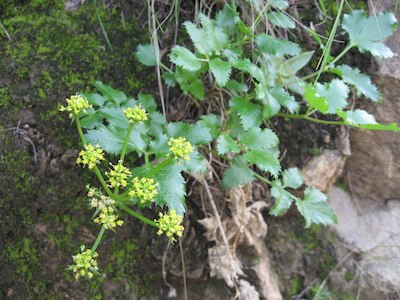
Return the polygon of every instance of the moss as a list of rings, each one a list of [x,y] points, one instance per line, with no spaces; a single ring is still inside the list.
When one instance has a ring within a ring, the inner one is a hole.
[[[25,237],[13,245],[10,245],[5,248],[5,251],[8,258],[11,261],[15,268],[15,274],[19,276],[23,276],[27,282],[31,282],[32,278],[33,271],[39,263],[40,259],[38,256],[38,251],[34,248],[30,239]]]
[[[289,293],[289,295],[293,296],[299,294],[297,293],[301,292],[303,284],[302,279],[300,276],[297,276],[293,278],[290,284]]]

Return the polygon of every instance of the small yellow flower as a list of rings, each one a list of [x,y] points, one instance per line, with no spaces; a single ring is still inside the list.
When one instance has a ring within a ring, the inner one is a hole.
[[[180,137],[176,138],[170,138],[168,142],[169,149],[173,156],[177,159],[191,160],[190,159],[190,153],[194,150],[193,147],[190,142],[189,142],[183,137]]]
[[[80,249],[82,253],[79,253],[71,258],[73,258],[74,265],[69,266],[69,269],[72,270],[75,274],[75,278],[78,279],[81,277],[86,277],[90,279],[92,278],[94,274],[98,273],[98,266],[96,258],[98,257],[98,253],[96,252],[92,253],[90,249],[86,249],[85,246],[82,245]]]
[[[129,121],[131,123],[137,123],[145,121],[148,119],[148,115],[145,109],[142,108],[140,104],[132,108],[133,107],[126,108],[123,112],[126,117]]]
[[[102,160],[104,160],[104,153],[103,151],[98,145],[94,146],[91,144],[89,144],[84,146],[85,150],[81,150],[78,157],[76,161],[77,164],[83,164],[83,166],[88,165],[88,168],[91,169]]]
[[[92,107],[92,106],[88,101],[87,99],[77,94],[71,96],[70,99],[66,98],[67,106],[61,106],[59,110],[63,112],[64,111],[65,111],[69,112],[69,116],[71,119],[77,116],[81,113]]]
[[[144,205],[145,204],[150,202],[158,195],[157,186],[158,188],[158,183],[154,181],[154,179],[153,178],[149,178],[143,177],[144,178],[134,177],[132,180],[132,186],[129,192],[129,196],[134,197],[136,197],[140,199],[140,204]]]
[[[113,206],[116,202],[111,198],[102,194],[100,190],[95,188],[88,185],[87,186],[88,192],[87,194],[89,198],[90,207],[95,208],[100,210],[104,207]]]
[[[115,188],[116,187],[121,187],[119,186],[126,187],[127,185],[127,177],[131,175],[131,171],[127,168],[122,165],[122,161],[119,161],[117,165],[115,165],[109,164],[112,166],[113,170],[109,170],[111,171],[105,173],[108,178],[109,178],[110,186]]]
[[[159,231],[158,229],[157,235],[162,235],[164,232],[166,235],[170,240],[172,242],[176,241],[174,235],[181,237],[183,233],[185,227],[181,224],[183,220],[183,217],[177,214],[175,210],[170,210],[167,214],[159,213],[159,217],[161,217],[157,220],[153,220],[158,224]]]
[[[122,226],[124,222],[125,221],[119,220],[118,219],[118,215],[114,214],[114,208],[110,206],[108,207],[103,207],[101,208],[99,216],[93,220],[95,223],[100,224],[107,229],[111,229],[112,231],[118,224],[118,226]]]

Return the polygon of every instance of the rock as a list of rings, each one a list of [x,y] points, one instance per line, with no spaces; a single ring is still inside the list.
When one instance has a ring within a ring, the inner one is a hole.
[[[361,289],[362,293],[361,299],[369,300],[382,299],[393,299],[385,296],[400,292],[400,253],[398,245],[400,244],[400,201],[389,201],[385,205],[381,205],[370,212],[360,212],[358,201],[354,201],[349,194],[339,188],[333,187],[329,192],[329,203],[335,211],[338,217],[338,224],[332,227],[345,243],[349,246],[348,249],[353,249],[360,254],[360,262],[357,264],[359,269],[358,271],[363,277]],[[380,292],[381,296],[377,296]]]
[[[34,114],[33,112],[27,109],[23,109],[20,113],[20,118],[21,124],[27,124],[33,126],[34,126],[37,124],[37,120],[35,119]]]
[[[315,187],[322,191],[327,191],[337,179],[341,175],[346,158],[341,151],[337,150],[324,150],[321,154],[313,158],[303,167],[302,172],[304,176],[304,180],[306,185]]]

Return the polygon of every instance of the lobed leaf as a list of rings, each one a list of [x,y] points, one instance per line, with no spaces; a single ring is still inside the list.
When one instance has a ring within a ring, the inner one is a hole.
[[[155,47],[151,44],[140,44],[137,48],[135,55],[136,59],[141,63],[146,66],[157,66],[157,62],[159,58],[159,54],[160,53],[156,52]]]
[[[268,20],[270,22],[274,25],[285,29],[293,29],[296,27],[294,22],[289,16],[282,12],[276,11],[274,11],[267,14]]]
[[[305,219],[306,223],[305,227],[307,228],[311,226],[311,224],[321,224],[326,226],[331,225],[337,223],[337,219],[334,212],[327,203],[327,199],[326,195],[321,192],[313,187],[310,187],[305,190],[305,195],[304,200],[298,199],[295,201],[297,207],[299,211]]]
[[[261,129],[258,127],[251,127],[246,131],[238,135],[238,141],[251,150],[263,149],[265,150],[277,146],[279,142],[279,138],[272,130],[267,128],[265,129]]]
[[[381,100],[381,95],[379,91],[375,85],[371,81],[370,77],[362,73],[356,68],[352,68],[347,65],[340,65],[331,70],[332,72],[337,74],[342,77],[345,82],[354,86],[359,94],[362,94],[368,98],[369,98],[375,102]]]
[[[315,84],[317,94],[325,99],[329,107],[327,111],[328,114],[333,114],[337,112],[337,110],[341,110],[347,106],[347,100],[349,89],[347,85],[343,81],[338,79],[334,79],[329,83],[322,84],[318,83]]]
[[[304,182],[304,180],[303,176],[298,168],[289,168],[284,171],[282,175],[283,175],[282,180],[283,186],[286,188],[298,189]]]
[[[272,196],[275,200],[274,206],[270,209],[269,213],[274,216],[278,216],[282,215],[291,207],[293,200],[293,196],[283,188],[280,186],[273,186],[270,191]]]
[[[250,102],[247,98],[241,97],[234,97],[229,101],[229,105],[233,111],[237,112],[241,120],[244,130],[255,126],[259,126],[261,122],[261,106],[257,104]]]
[[[209,61],[209,63],[210,69],[217,83],[220,87],[224,87],[228,81],[231,73],[231,66],[229,62],[222,61],[220,58],[214,58]]]
[[[127,96],[121,91],[115,89],[108,85],[107,85],[100,81],[95,81],[94,85],[103,95],[104,96],[106,101],[112,101],[119,105],[126,101],[127,100]]]
[[[222,155],[227,153],[230,152],[235,153],[239,153],[240,151],[240,149],[237,143],[233,139],[231,136],[225,133],[222,133],[218,138],[216,142],[217,144],[217,146],[216,146],[218,154]]]
[[[171,51],[170,56],[170,60],[175,64],[179,66],[188,71],[194,72],[195,71],[199,70],[201,67],[201,63],[198,59],[191,51],[184,47],[180,46],[174,46]]]
[[[263,150],[252,150],[244,154],[245,159],[251,164],[255,164],[262,170],[270,173],[276,178],[279,174],[281,170],[281,166],[278,159],[277,155],[273,151]]]
[[[389,47],[385,46],[382,42],[384,39],[392,35],[397,26],[397,21],[393,13],[384,13],[380,12],[372,16],[367,16],[365,12],[361,10],[355,10],[350,14],[345,14],[343,18],[342,27],[349,35],[351,45],[355,46],[362,52],[368,51],[374,56],[381,58],[388,58],[393,57],[393,53]]]
[[[225,170],[223,176],[222,184],[224,188],[230,188],[234,186],[240,185],[247,184],[253,181],[254,179],[253,171],[248,167],[246,162],[243,156],[236,156],[233,161],[230,167]]]
[[[301,49],[299,45],[290,41],[286,40],[278,39],[269,35],[265,34],[260,34],[256,37],[255,41],[257,45],[259,50],[266,54],[279,57],[283,57],[286,55],[292,56],[296,56],[301,53]]]

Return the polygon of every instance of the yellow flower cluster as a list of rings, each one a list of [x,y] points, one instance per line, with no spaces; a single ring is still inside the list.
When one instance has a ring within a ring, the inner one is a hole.
[[[113,230],[118,224],[118,226],[122,226],[124,222],[123,220],[118,220],[118,215],[114,214],[114,208],[110,207],[103,207],[101,208],[99,216],[93,220],[95,223],[100,224],[106,229],[110,229]]]
[[[88,101],[87,99],[77,94],[71,96],[70,99],[66,99],[67,105],[68,106],[61,106],[59,110],[63,112],[64,111],[70,112],[69,117],[72,118],[78,116],[81,112],[85,112],[86,110],[87,109],[92,107],[92,106]]]
[[[88,165],[88,168],[91,169],[102,160],[104,160],[104,153],[103,151],[98,145],[94,146],[92,144],[88,144],[84,146],[85,150],[81,150],[78,157],[76,161],[77,164],[83,164],[83,166]]]
[[[190,142],[189,142],[183,137],[179,137],[177,138],[170,138],[168,142],[169,149],[175,158],[179,159],[190,160],[189,154],[194,150],[193,147]]]
[[[89,199],[91,207],[93,208],[100,209],[101,211],[102,208],[114,205],[115,201],[113,199],[102,194],[101,191],[95,188],[88,185],[86,186],[88,190],[87,196],[91,199]]]
[[[174,235],[181,237],[183,233],[185,227],[181,224],[183,220],[183,217],[177,214],[175,210],[170,210],[167,214],[159,213],[159,219],[154,221],[158,224],[159,229],[157,233],[159,235],[165,233],[168,238],[173,242],[177,240],[174,237]]]
[[[69,269],[71,269],[75,274],[75,278],[78,279],[82,277],[92,278],[94,273],[98,273],[98,269],[97,262],[96,258],[98,257],[98,253],[96,252],[92,253],[90,249],[85,249],[85,246],[82,245],[80,249],[82,251],[76,255],[72,257],[73,259],[74,265],[70,266]]]
[[[122,161],[119,161],[117,165],[115,165],[109,164],[111,165],[113,169],[108,172],[105,173],[108,178],[109,178],[110,186],[115,188],[116,187],[121,187],[119,186],[126,187],[127,185],[127,177],[131,175],[131,171],[127,168],[122,165]]]
[[[131,123],[137,123],[145,121],[148,119],[148,115],[145,109],[142,108],[140,104],[132,108],[133,107],[126,108],[123,112],[126,117],[129,121]]]
[[[143,205],[152,201],[158,194],[157,187],[158,187],[158,183],[154,181],[154,179],[153,178],[149,178],[143,177],[144,178],[134,177],[132,180],[132,187],[129,192],[129,196],[139,198],[141,204]]]

